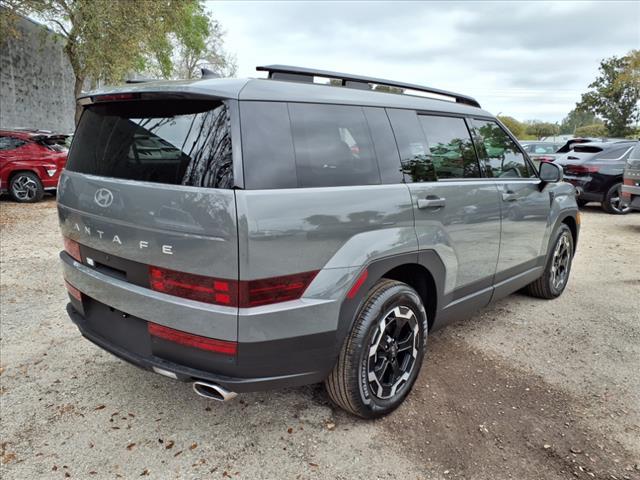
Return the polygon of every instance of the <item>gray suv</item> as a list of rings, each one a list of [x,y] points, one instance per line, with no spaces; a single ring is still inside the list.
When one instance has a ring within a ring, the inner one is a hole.
[[[522,288],[541,298],[559,297],[567,284],[580,226],[574,187],[563,182],[560,168],[545,162],[538,173],[513,136],[471,97],[416,85],[296,67],[269,66],[267,79],[203,79],[185,82],[147,82],[89,94],[78,99],[84,108],[58,189],[58,213],[65,244],[61,258],[70,300],[67,312],[86,338],[124,360],[174,379],[191,382],[198,395],[226,401],[240,392],[324,382],[333,402],[360,417],[373,418],[392,411],[405,399],[415,381],[426,353],[428,331],[472,314],[489,303]],[[371,85],[388,85],[404,93],[373,91]],[[314,84],[314,77],[338,79],[330,84]]]

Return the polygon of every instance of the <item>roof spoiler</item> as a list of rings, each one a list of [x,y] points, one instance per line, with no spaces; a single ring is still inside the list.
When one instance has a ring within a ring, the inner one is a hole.
[[[282,80],[308,83],[312,83],[315,76],[341,80],[341,86],[353,88],[366,89],[370,89],[372,84],[411,90],[433,94],[451,98],[455,100],[455,102],[480,108],[479,102],[472,97],[440,89],[413,84],[377,78],[330,71],[293,66],[281,65],[269,65],[265,66],[257,66],[255,70],[268,72],[268,78],[275,80]]]

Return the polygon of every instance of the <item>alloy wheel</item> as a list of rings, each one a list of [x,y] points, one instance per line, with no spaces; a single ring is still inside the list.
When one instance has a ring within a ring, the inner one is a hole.
[[[568,278],[571,256],[571,244],[568,237],[569,233],[565,232],[559,238],[554,251],[551,268],[551,281],[552,287],[556,290],[561,290],[564,286]]]
[[[12,191],[16,198],[23,201],[28,201],[32,200],[36,197],[37,193],[38,186],[34,180],[28,176],[24,175],[21,175],[12,181]]]
[[[621,198],[621,186],[618,186],[614,195],[610,199],[610,205],[613,210],[618,213],[624,214],[630,211],[630,205],[623,206]]]
[[[367,379],[372,392],[379,399],[388,399],[393,397],[407,382],[415,366],[418,355],[419,327],[417,317],[411,308],[404,306],[396,306],[381,319],[372,337],[369,349],[367,363]]]

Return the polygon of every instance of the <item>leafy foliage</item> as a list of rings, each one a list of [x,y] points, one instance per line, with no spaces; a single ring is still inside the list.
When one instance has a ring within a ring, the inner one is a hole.
[[[514,118],[510,116],[498,116],[497,118],[502,122],[515,137],[520,138],[525,130],[525,125]]]
[[[591,112],[580,110],[572,109],[562,121],[560,127],[560,134],[574,134],[579,127],[588,126],[599,124],[603,125],[605,123]]]
[[[587,125],[576,128],[575,133],[576,137],[607,137],[608,133],[607,129],[603,123],[597,123],[595,124]]]
[[[632,124],[640,119],[640,51],[635,50],[624,56],[605,59],[600,64],[598,77],[589,86],[589,91],[583,94],[581,100],[577,105],[577,109],[590,112],[602,117],[610,135],[622,137],[631,133],[633,129]]]
[[[545,137],[553,136],[558,134],[560,130],[558,125],[551,123],[533,120],[528,122],[525,131],[526,134],[533,136],[539,140]]]
[[[177,52],[188,55],[187,66],[196,65],[192,57],[210,58],[220,43],[211,42],[213,22],[206,17],[200,0],[2,0],[12,14],[31,15],[65,37],[65,51],[70,61],[75,77],[74,94],[79,95],[87,82],[93,87],[101,83],[120,83],[131,71],[144,71],[152,64],[160,75],[166,78],[174,75],[174,62],[178,64],[184,59],[175,58],[176,43],[180,48]],[[216,39],[221,39],[221,31],[218,26]],[[80,109],[76,109],[76,117],[78,121]]]

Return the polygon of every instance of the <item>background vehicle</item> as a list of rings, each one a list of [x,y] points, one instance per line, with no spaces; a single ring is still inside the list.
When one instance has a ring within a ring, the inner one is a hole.
[[[269,66],[269,79],[206,79],[188,82],[153,82],[88,94],[79,100],[85,106],[59,187],[58,212],[66,250],[60,255],[70,297],[69,314],[85,337],[127,361],[167,376],[191,383],[199,395],[226,401],[239,392],[325,381],[331,399],[348,411],[368,419],[389,413],[408,395],[422,365],[429,330],[464,317],[493,301],[525,287],[535,296],[555,299],[567,285],[579,228],[573,187],[561,181],[561,168],[545,162],[538,173],[510,133],[471,97],[421,86],[297,67]],[[445,95],[452,101],[370,90],[370,83]],[[341,86],[313,84],[315,76],[340,79]]]
[[[638,142],[626,140],[627,141],[593,142],[574,145],[573,151],[557,159],[555,163],[562,166],[564,170],[564,180],[576,186],[578,204],[582,206],[592,201],[601,202],[603,210],[612,214],[624,214],[630,211],[629,207],[621,204],[621,190],[625,165],[631,151]]]
[[[623,176],[623,184],[621,189],[623,208],[627,207],[632,210],[640,211],[640,143],[631,152],[626,163]]]
[[[40,200],[46,190],[55,190],[60,174],[66,163],[67,155],[67,147],[65,143],[68,135],[51,133],[47,131],[18,129],[14,130],[0,130],[0,193],[8,192],[16,202],[36,202]]]
[[[545,142],[541,141],[537,142],[531,142],[527,141],[521,143],[524,151],[528,153],[530,158],[537,166],[542,161],[553,162],[558,156],[556,153],[564,144],[553,142]]]

